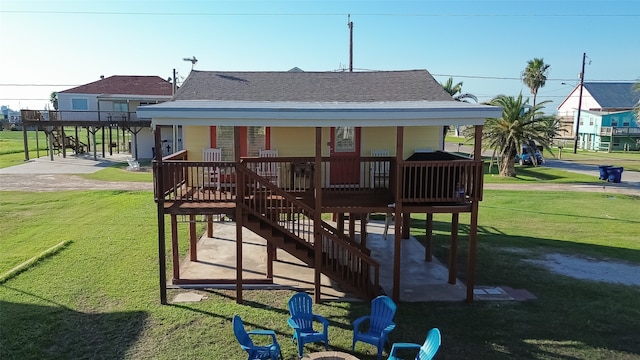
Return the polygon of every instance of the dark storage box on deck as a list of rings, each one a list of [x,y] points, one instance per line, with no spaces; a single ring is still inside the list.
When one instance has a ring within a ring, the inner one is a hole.
[[[457,167],[450,167],[445,165],[434,167],[418,167],[412,168],[409,163],[409,166],[405,168],[404,177],[404,199],[416,199],[416,201],[423,201],[426,199],[434,199],[455,198],[459,185],[464,186],[463,175],[465,175],[460,173],[462,169]],[[446,163],[463,160],[469,161],[471,159],[440,151],[432,152],[416,152],[406,159],[407,162],[422,162],[429,161]]]

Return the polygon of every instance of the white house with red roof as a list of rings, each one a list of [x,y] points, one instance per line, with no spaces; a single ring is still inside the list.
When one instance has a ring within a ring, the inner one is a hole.
[[[139,106],[161,103],[170,100],[173,94],[173,84],[157,76],[127,76],[115,75],[108,77],[101,76],[100,80],[62,91],[57,92],[59,117],[64,120],[95,121],[99,122],[116,121],[138,121],[136,111]],[[130,131],[139,131],[134,138],[136,143],[132,145],[132,153],[137,150],[137,154],[132,154],[137,158],[151,158],[153,154],[154,140],[150,128],[132,129]],[[169,146],[171,152],[180,148],[179,144],[181,137],[176,131],[172,132],[163,135],[164,143]],[[177,147],[172,144],[177,143]]]

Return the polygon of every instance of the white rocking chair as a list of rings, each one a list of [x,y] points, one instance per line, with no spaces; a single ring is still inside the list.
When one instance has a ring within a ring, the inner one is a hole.
[[[220,167],[214,164],[211,165],[213,166],[204,168],[204,186],[212,187],[216,188],[216,190],[220,191]],[[217,148],[207,148],[203,150],[203,162],[221,162],[222,156],[222,150]]]
[[[257,169],[257,174],[268,179],[272,183],[279,187],[280,187],[280,164],[277,162],[268,162],[264,163],[260,163]],[[260,158],[278,158],[278,150],[260,150],[259,155]]]

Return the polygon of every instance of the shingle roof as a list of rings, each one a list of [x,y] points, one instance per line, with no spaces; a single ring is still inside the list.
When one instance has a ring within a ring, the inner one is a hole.
[[[172,84],[169,82],[157,76],[122,76],[116,75],[60,92],[62,93],[95,94],[151,95],[166,96],[172,96]]]
[[[237,72],[197,71],[193,70],[190,74],[172,100],[212,100],[235,101],[285,101],[308,102],[374,102],[397,101],[452,101],[451,97],[433,77],[425,70],[358,72]]]
[[[585,82],[584,87],[593,97],[601,107],[601,109],[631,109],[638,104],[640,97],[640,92],[633,91],[634,83],[615,83],[611,82],[605,83],[591,83]]]

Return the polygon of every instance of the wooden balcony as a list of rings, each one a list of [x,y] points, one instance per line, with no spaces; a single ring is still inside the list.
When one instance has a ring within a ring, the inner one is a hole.
[[[43,110],[21,110],[21,116],[22,122],[28,125],[37,125],[43,122],[49,122],[53,125],[72,126],[86,126],[87,124],[98,123],[102,126],[120,124],[136,124],[136,126],[150,127],[151,119],[138,118],[136,112],[110,111],[65,111]]]
[[[477,161],[442,152],[436,152],[438,160],[403,161],[398,164],[395,157],[323,158],[318,168],[311,157],[243,158],[239,164],[232,162],[208,162],[188,160],[186,150],[164,157],[161,163],[154,162],[154,180],[162,176],[162,194],[156,194],[156,199],[162,198],[166,209],[171,213],[186,214],[196,212],[203,214],[215,213],[226,207],[233,208],[236,200],[236,188],[244,186],[244,196],[260,196],[259,186],[248,181],[238,185],[237,166],[241,166],[259,175],[262,168],[276,169],[277,175],[270,179],[274,185],[311,206],[315,203],[313,197],[316,186],[322,187],[322,212],[348,213],[393,212],[394,203],[401,201],[404,208],[413,210],[425,207],[442,207],[442,212],[449,212],[454,208],[458,212],[467,210],[471,202],[482,200],[482,163]],[[216,185],[212,186],[209,176],[211,168],[217,169]],[[320,171],[321,184],[314,184],[315,171]]]
[[[640,127],[602,127],[600,130],[600,136],[632,136],[636,137],[640,136]]]

